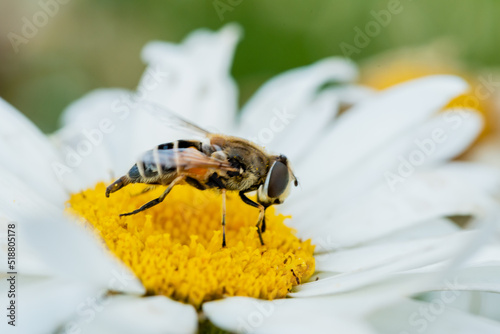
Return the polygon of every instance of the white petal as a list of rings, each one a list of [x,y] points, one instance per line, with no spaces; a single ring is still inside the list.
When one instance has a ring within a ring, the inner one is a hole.
[[[404,258],[408,258],[413,254],[420,253],[426,249],[437,244],[446,245],[445,247],[453,248],[453,240],[458,238],[462,241],[459,237],[464,232],[459,232],[450,236],[446,236],[438,238],[425,238],[409,241],[387,242],[383,244],[369,245],[330,253],[322,254],[316,256],[316,271],[323,271],[339,272],[339,273],[360,271],[382,266],[394,264],[398,259]]]
[[[339,97],[341,108],[349,108],[372,97],[376,94],[376,91],[370,87],[358,85],[352,84],[354,85],[349,85],[334,87],[333,89],[338,97]]]
[[[138,89],[139,95],[143,98],[155,102],[176,112],[188,119],[204,127],[225,132],[233,128],[237,107],[237,89],[233,79],[229,76],[229,71],[235,46],[240,36],[240,28],[235,25],[227,25],[217,32],[211,32],[207,30],[199,30],[189,35],[183,43],[179,45],[162,42],[150,42],[144,49],[142,55],[143,59],[149,66],[144,74]]]
[[[500,169],[500,134],[491,134],[482,139],[477,143],[471,151],[466,154],[465,159],[469,161],[473,161],[478,162],[492,166]]]
[[[355,299],[350,300],[342,297],[337,300],[329,299],[286,299],[271,301],[266,301],[244,297],[233,297],[222,300],[205,303],[202,310],[215,325],[225,330],[238,333],[303,333],[307,332],[314,333],[375,333],[359,318],[362,307],[355,310],[351,307]]]
[[[301,119],[299,115],[303,114],[313,117],[317,116],[314,111],[308,110],[314,105],[321,88],[329,82],[343,83],[353,80],[357,75],[357,71],[352,63],[340,58],[332,58],[323,60],[312,65],[288,71],[272,79],[262,86],[247,104],[243,107],[239,134],[265,145],[272,145],[271,141],[263,129],[268,128],[267,132],[271,131],[279,136],[281,131],[290,131],[291,126]],[[328,95],[335,98],[327,105],[331,109],[330,117],[334,116],[337,111],[335,93]],[[278,137],[274,141],[271,137],[273,143],[279,143]],[[310,130],[302,127],[301,132]]]
[[[55,203],[63,203],[66,196],[62,185],[57,176],[54,169],[54,165],[60,162],[60,158],[44,134],[43,134],[27,119],[19,112],[2,99],[0,99],[0,155],[1,167],[7,170],[20,178],[34,190],[41,194],[47,199]]]
[[[179,138],[179,133],[168,129],[143,109],[143,101],[137,96],[125,90],[113,89],[105,89],[92,92],[68,107],[64,115],[65,126],[54,135],[54,140],[65,156],[66,164],[70,171],[63,174],[64,179],[74,192],[93,186],[97,181],[106,181],[125,174],[143,152],[159,144]]]
[[[15,231],[18,245],[24,245],[17,249],[18,253],[17,258],[22,260],[17,262],[18,270],[26,275],[51,276],[53,273],[50,268],[42,259],[39,251],[34,246],[23,232],[20,232],[24,225],[34,224],[38,223],[36,219],[30,222],[24,220],[24,215],[28,212],[42,216],[58,216],[63,209],[62,203],[55,205],[49,202],[39,194],[34,191],[17,177],[9,172],[0,168],[0,236],[2,236],[0,255],[7,259],[7,225],[14,222],[16,226]],[[8,265],[6,260],[1,267]],[[6,269],[4,272],[10,271]]]
[[[500,300],[500,294],[496,293],[478,292],[472,292],[471,294],[476,298],[474,299],[479,299],[479,304],[477,314],[481,316],[487,317],[500,322],[500,311],[498,307]]]
[[[307,187],[314,188],[320,181],[311,171],[316,170],[318,166],[328,166],[328,177],[332,178],[363,162],[368,157],[382,147],[415,126],[420,124],[433,113],[446,105],[451,98],[465,91],[467,84],[460,78],[449,76],[432,76],[404,83],[386,90],[355,106],[342,115],[334,125],[331,131],[297,167],[297,173]]]
[[[131,92],[119,89],[104,89],[94,91],[73,103],[64,111],[62,119],[64,124],[63,128],[54,134],[54,141],[61,151],[65,158],[65,164],[68,169],[61,175],[73,192],[88,188],[97,182],[111,179],[113,176],[117,177],[126,172],[133,163],[135,158],[140,152],[133,152],[134,142],[133,130],[138,116],[132,110],[135,105]]]
[[[486,291],[500,293],[500,263],[498,262],[494,264],[468,268],[464,268],[456,271],[446,276],[446,278],[435,282],[429,286],[429,290],[443,290],[466,291]],[[425,279],[427,273],[408,273],[403,275],[402,279],[404,279],[409,275],[415,275]]]
[[[106,117],[114,113],[118,116],[126,115],[127,110],[118,108],[127,105],[129,101],[127,99],[133,92],[125,89],[115,88],[103,88],[94,90],[88,93],[81,98],[71,103],[62,113],[60,119],[62,127],[72,125],[83,124],[82,128],[90,124],[91,121],[95,121],[99,117]]]
[[[436,219],[432,219],[407,228],[402,229],[378,239],[373,240],[368,243],[370,245],[384,244],[388,242],[405,241],[409,241],[423,238],[440,237],[454,233],[460,230],[458,226],[450,220],[446,218],[438,218]]]
[[[98,288],[87,285],[82,285],[77,283],[54,279],[48,280],[33,279],[22,276],[17,276],[17,318],[15,327],[7,326],[7,319],[4,314],[3,320],[0,324],[0,332],[5,333],[54,333],[59,329],[79,310],[85,311],[92,310],[91,305],[88,305],[90,298],[97,298],[102,295],[103,291]],[[5,284],[6,280],[3,276],[0,284]],[[7,291],[1,287],[2,292]]]
[[[100,287],[104,289],[135,294],[143,294],[145,289],[129,268],[113,256],[97,238],[89,230],[85,229],[76,222],[69,219],[61,213],[49,215],[38,212],[19,212],[15,218],[19,225],[19,233],[24,236],[32,248],[38,251],[37,255],[51,270],[52,275]]]
[[[461,153],[468,147],[479,131],[482,123],[477,113],[471,113],[466,110],[458,109],[437,114],[415,129],[410,130],[391,141],[374,150],[360,162],[355,164],[348,169],[332,177],[330,172],[324,173],[313,171],[296,172],[301,184],[299,189],[294,190],[284,206],[290,206],[292,210],[283,212],[293,213],[295,218],[299,218],[299,213],[309,206],[314,205],[318,211],[327,210],[336,206],[342,207],[351,200],[356,200],[363,193],[374,185],[388,179],[395,180],[400,177],[404,180],[420,169],[439,164]],[[328,169],[335,168],[337,161],[328,165]],[[307,154],[303,154],[302,158],[299,162],[307,158]],[[320,161],[314,169],[321,169]],[[323,143],[323,139],[318,139],[316,143]],[[329,158],[329,154],[325,153],[325,159]]]
[[[196,333],[198,320],[197,314],[194,308],[190,305],[186,305],[169,299],[163,296],[158,296],[142,298],[138,298],[131,296],[113,296],[105,300],[101,310],[95,314],[95,318],[89,319],[79,318],[75,319],[76,328],[80,329],[81,333],[98,334],[116,333],[127,334],[127,333],[134,334],[138,333],[151,334],[159,334],[174,333],[172,334]]]
[[[465,109],[455,109],[445,111],[434,116],[421,127],[415,136],[412,141],[413,146],[411,151],[403,156],[408,159],[415,159],[415,156],[423,153],[424,159],[423,166],[433,165],[453,158],[461,154],[470,146],[480,133],[483,127],[483,121],[481,117],[477,112]],[[418,168],[420,164],[415,166]]]
[[[283,207],[291,206],[290,212],[297,219],[309,205],[314,205],[318,211],[330,210],[336,206],[343,206],[350,201],[355,200],[374,185],[383,181],[394,181],[396,188],[399,179],[403,181],[414,174],[417,170],[438,164],[462,152],[470,143],[480,129],[480,122],[478,116],[461,111],[459,120],[464,115],[468,115],[468,120],[462,124],[457,129],[453,128],[455,114],[447,112],[435,116],[416,129],[404,135],[374,152],[360,163],[332,179],[329,174],[309,172],[306,179],[310,182],[322,182],[316,186],[302,182],[302,175],[297,174],[302,186],[294,191]],[[440,134],[437,138],[439,142],[435,141],[432,134],[435,130]],[[471,169],[471,175],[481,175],[479,171],[473,174]],[[494,173],[490,171],[486,174],[490,177]]]
[[[478,266],[493,263],[495,263],[500,260],[500,244],[493,242],[495,243],[486,244],[473,255],[467,262],[467,266]]]
[[[38,193],[28,185],[19,177],[0,167],[0,213],[10,219],[15,220],[19,214],[22,214],[28,212],[44,214],[56,214],[62,211],[64,207],[63,202],[59,203],[54,203],[50,201],[50,196],[43,196],[43,193]]]
[[[482,192],[494,195],[498,194],[500,187],[500,172],[497,168],[491,167],[477,163],[463,162],[455,161],[443,167],[446,172],[447,173],[455,175],[462,175],[469,184],[473,185]]]
[[[421,300],[429,302],[442,298],[444,293],[449,299],[450,303],[446,305],[453,308],[468,313],[470,313],[497,321],[500,321],[500,311],[498,307],[500,300],[500,294],[491,292],[465,291],[459,291],[447,292],[438,291],[434,292],[429,292],[422,295]]]
[[[283,153],[287,156],[292,163],[296,161],[300,162],[310,149],[323,140],[326,130],[333,121],[339,109],[351,106],[370,96],[371,91],[367,88],[348,84],[348,85],[325,88],[321,90],[305,104],[296,108],[298,110],[295,118],[288,124],[277,127],[272,126],[273,121],[271,120],[267,128],[264,123],[253,141],[269,148],[274,152]],[[267,140],[268,130],[272,131],[273,135],[270,141]],[[281,115],[278,111],[276,114]]]
[[[353,271],[332,277],[300,285],[296,288],[297,292],[292,293],[291,296],[296,297],[308,297],[350,291],[361,287],[388,279],[396,273],[402,271],[420,267],[439,262],[449,258],[457,254],[467,244],[473,242],[478,233],[472,232],[463,232],[440,239],[440,238],[429,241],[419,241],[410,243],[402,253],[395,250],[397,248],[388,249],[383,246],[376,246],[371,248],[375,257],[373,266],[369,261],[361,261],[360,259],[364,251],[346,253],[339,255],[340,261],[344,261],[337,266],[334,253],[331,257],[325,256],[321,265],[326,268],[330,268],[334,270],[348,269]],[[360,262],[360,266],[346,264],[343,256],[347,254]],[[429,276],[430,280],[434,277]]]
[[[488,264],[477,266],[463,268],[450,272],[442,279],[430,282],[425,291],[439,290],[469,291],[486,291],[500,293],[500,262],[496,261],[493,261]],[[401,273],[399,279],[409,279],[410,277],[425,280],[432,276],[433,272],[437,272],[446,267],[447,263],[443,265],[427,267],[422,270],[413,270],[409,272]]]
[[[270,128],[263,128],[252,141],[258,144],[263,144],[269,151],[277,153],[284,153],[292,163],[299,160],[307,150],[319,140],[321,140],[321,134],[323,130],[333,119],[338,110],[338,99],[331,89],[326,89],[325,91],[319,92],[314,100],[310,101],[310,104],[299,109],[306,111],[298,114],[291,124],[279,126],[280,131],[274,131]],[[266,137],[270,132],[268,130],[273,131],[273,135],[272,140],[268,142]]]
[[[233,297],[218,301],[205,303],[202,310],[214,324],[228,331],[252,333],[281,333],[285,332],[296,333],[310,332],[317,333],[350,333],[359,331],[363,333],[367,331],[366,323],[366,317],[374,312],[401,300],[401,296],[408,295],[421,290],[422,282],[414,280],[410,281],[399,281],[392,284],[378,284],[348,292],[331,296],[304,298],[297,299],[295,298],[266,301],[243,297]]]
[[[38,254],[27,241],[23,233],[19,234],[19,224],[14,224],[15,228],[8,228],[8,225],[15,223],[13,220],[7,219],[0,213],[0,257],[7,259],[8,255],[9,240],[8,239],[8,229],[14,232],[17,245],[24,245],[21,247],[16,247],[16,253],[15,266],[16,270],[26,276],[38,276],[40,277],[53,275],[50,269],[42,260]],[[12,272],[13,270],[9,268],[7,260],[0,264],[0,273]]]
[[[324,210],[310,213],[294,221],[294,227],[299,230],[301,237],[313,237],[313,243],[319,245],[318,251],[330,249],[334,247],[348,247],[389,234],[401,229],[435,218],[457,215],[470,215],[481,217],[489,213],[493,204],[491,199],[485,195],[484,191],[470,181],[476,177],[468,173],[466,169],[450,168],[445,166],[428,171],[415,173],[393,191],[388,185],[383,185],[361,196],[342,207],[337,207],[325,215]],[[490,181],[494,183],[498,181],[498,175],[492,175]]]
[[[446,305],[446,300],[450,300],[452,295],[447,295],[443,298],[437,299],[431,303],[427,303],[413,300],[406,300],[396,303],[392,306],[374,313],[367,318],[380,333],[388,334],[415,333],[460,333],[466,334],[473,333],[500,333],[500,323],[484,318],[449,308]]]

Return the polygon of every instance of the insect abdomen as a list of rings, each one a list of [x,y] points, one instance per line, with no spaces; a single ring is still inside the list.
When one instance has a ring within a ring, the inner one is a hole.
[[[191,140],[178,140],[180,141],[166,143],[158,145],[155,149],[146,151],[137,163],[129,170],[128,175],[133,183],[139,182],[142,183],[162,183],[161,180],[168,181],[173,172],[177,171],[177,163],[175,154],[175,150],[179,150],[186,149],[191,147],[200,151],[203,144],[199,141]]]
[[[153,163],[148,163],[138,162],[129,170],[128,175],[132,180],[137,181],[143,178],[148,178],[155,177],[159,175],[157,165]],[[168,168],[166,171],[163,167],[163,171],[167,172],[168,171],[172,171],[176,169],[174,168]],[[139,164],[143,165],[141,166],[143,171],[141,173],[140,167],[137,165]]]
[[[176,171],[177,167],[174,159],[163,159],[158,162],[153,159],[153,151],[147,151],[144,156],[143,161],[139,161],[129,170],[128,175],[132,182],[149,183],[156,183],[160,181],[161,177],[167,175],[171,174]]]

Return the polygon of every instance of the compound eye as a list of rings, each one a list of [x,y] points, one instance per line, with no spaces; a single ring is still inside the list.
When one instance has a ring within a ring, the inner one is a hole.
[[[271,168],[269,172],[269,182],[267,191],[268,193],[268,197],[273,198],[277,198],[284,193],[288,186],[289,180],[289,174],[288,167],[284,164],[282,162],[276,161]]]

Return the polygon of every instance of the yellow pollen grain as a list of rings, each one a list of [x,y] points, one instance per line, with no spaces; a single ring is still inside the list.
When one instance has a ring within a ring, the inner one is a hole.
[[[137,196],[145,186],[133,185],[112,194],[109,199],[105,197],[105,185],[100,183],[94,188],[72,195],[69,201],[70,211],[82,217],[82,221],[90,224],[112,252],[128,266],[142,282],[149,294],[166,296],[198,307],[204,302],[228,296],[246,296],[270,300],[285,297],[292,287],[307,280],[314,273],[315,263],[313,255],[314,247],[309,240],[301,241],[294,235],[294,231],[284,224],[285,216],[276,214],[272,207],[266,211],[267,228],[263,236],[265,246],[260,245],[255,225],[258,218],[258,210],[243,203],[237,194],[228,193],[227,202],[226,231],[227,247],[222,249],[221,208],[221,195],[210,191],[200,191],[185,185],[175,187],[163,203],[136,215],[120,218],[119,214],[132,211],[160,195],[166,188],[162,187]]]

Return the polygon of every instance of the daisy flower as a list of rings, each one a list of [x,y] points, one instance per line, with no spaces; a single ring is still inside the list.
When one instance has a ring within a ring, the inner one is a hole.
[[[467,91],[468,85],[456,76],[440,75],[413,80],[379,92],[356,84],[357,68],[345,59],[331,58],[287,72],[267,82],[238,114],[236,86],[229,73],[233,52],[240,35],[239,27],[229,25],[217,32],[198,30],[180,44],[153,42],[144,47],[142,56],[148,66],[136,91],[105,89],[93,92],[69,106],[62,116],[62,129],[47,138],[8,103],[0,101],[0,211],[3,232],[12,224],[18,232],[17,303],[19,312],[15,329],[25,333],[200,333],[221,329],[241,333],[304,333],[387,333],[464,331],[499,332],[500,324],[485,315],[450,309],[449,304],[459,298],[463,291],[500,291],[499,244],[490,232],[499,210],[492,197],[500,184],[499,173],[484,166],[449,161],[464,151],[482,130],[481,116],[465,107],[445,108],[452,99]],[[263,247],[259,242],[255,226],[258,213],[234,195],[227,198],[227,247],[221,248],[220,195],[184,186],[175,187],[163,204],[137,215],[119,219],[119,214],[130,211],[160,194],[161,189],[142,194],[143,186],[130,186],[107,199],[103,192],[111,180],[126,173],[139,154],[161,143],[179,138],[162,117],[145,111],[154,102],[209,130],[248,138],[271,152],[287,154],[301,183],[282,206],[267,210]],[[434,299],[417,298],[425,291],[441,291]],[[8,247],[5,239],[1,249],[6,260]]]
[[[388,51],[370,58],[361,66],[361,82],[376,89],[384,89],[409,80],[435,74],[453,74],[466,78],[471,87],[468,92],[457,97],[450,101],[448,107],[461,106],[466,106],[479,112],[484,117],[484,126],[481,134],[476,141],[459,159],[479,162],[500,168],[500,121],[499,72],[497,68],[472,69],[461,61],[457,45],[447,40],[436,40],[435,42],[419,47],[402,48]]]

